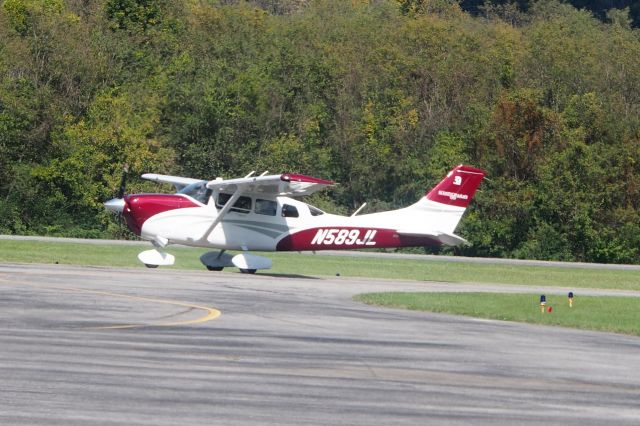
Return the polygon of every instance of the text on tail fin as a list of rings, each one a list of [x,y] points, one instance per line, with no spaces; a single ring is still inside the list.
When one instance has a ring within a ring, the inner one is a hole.
[[[449,172],[446,177],[435,186],[426,196],[427,199],[442,204],[463,207],[467,207],[486,173],[479,169],[463,165],[459,165]]]

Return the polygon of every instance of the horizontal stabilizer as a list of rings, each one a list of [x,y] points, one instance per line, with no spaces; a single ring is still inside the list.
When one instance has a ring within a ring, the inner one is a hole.
[[[463,245],[467,245],[470,243],[463,238],[454,234],[447,233],[438,231],[432,233],[426,232],[420,232],[405,230],[396,231],[398,235],[416,237],[425,237],[433,239],[438,241],[443,244],[452,246]]]

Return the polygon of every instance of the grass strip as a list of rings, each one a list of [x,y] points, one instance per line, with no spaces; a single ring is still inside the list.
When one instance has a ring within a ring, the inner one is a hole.
[[[568,297],[558,295],[548,295],[544,313],[541,312],[538,294],[463,293],[408,293],[369,293],[356,296],[356,300],[372,305],[413,310],[470,316],[480,318],[576,328],[619,333],[640,336],[640,297],[578,296],[574,297],[573,307],[569,308]],[[547,311],[552,307],[552,312]]]
[[[273,260],[273,268],[267,273],[318,276],[340,276],[409,280],[527,285],[634,290],[640,290],[640,271],[628,270],[584,269],[541,266],[490,264],[387,258],[348,257],[287,253],[258,253]],[[142,245],[92,244],[33,241],[0,240],[0,262],[66,264],[120,267],[144,267],[137,259],[137,253],[152,247]],[[166,249],[177,257],[173,268],[203,270],[198,257],[209,250],[203,249],[171,246]]]

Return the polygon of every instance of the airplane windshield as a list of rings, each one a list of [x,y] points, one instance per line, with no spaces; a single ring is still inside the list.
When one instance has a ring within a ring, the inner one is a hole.
[[[206,181],[202,181],[193,183],[187,186],[177,193],[187,195],[195,199],[203,204],[207,204],[212,191],[206,188]]]

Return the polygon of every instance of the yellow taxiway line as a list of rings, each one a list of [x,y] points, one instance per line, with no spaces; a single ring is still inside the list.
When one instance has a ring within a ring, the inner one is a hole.
[[[222,312],[214,308],[190,304],[183,302],[143,297],[135,296],[124,294],[101,291],[70,287],[63,287],[42,285],[24,282],[10,281],[0,278],[0,282],[4,281],[7,284],[12,284],[23,285],[33,287],[82,293],[95,294],[105,296],[123,298],[141,301],[161,304],[165,304],[189,308],[189,310],[201,310],[207,313],[204,316],[194,319],[182,321],[140,324],[127,324],[107,326],[87,327],[90,329],[104,330],[113,329],[126,329],[148,327],[166,327],[190,325],[203,323],[218,318]]]

